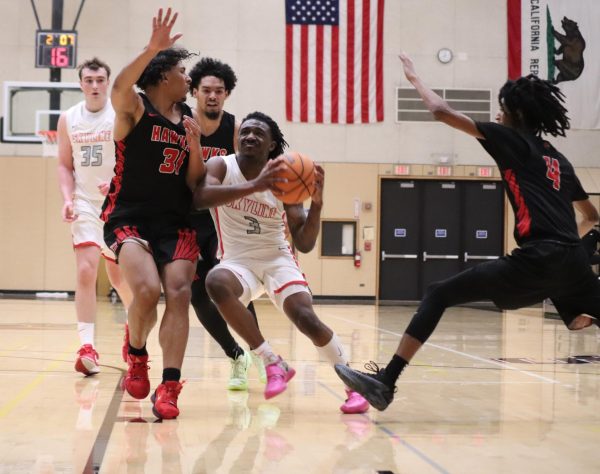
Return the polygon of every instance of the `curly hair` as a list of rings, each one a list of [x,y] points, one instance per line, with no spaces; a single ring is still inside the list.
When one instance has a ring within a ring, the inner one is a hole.
[[[224,82],[225,89],[229,94],[235,87],[237,82],[237,78],[232,68],[227,64],[213,58],[207,57],[203,58],[194,65],[189,74],[191,81],[190,88],[198,88],[203,77],[208,76],[212,76],[216,77]]]
[[[268,158],[271,159],[275,158],[283,153],[284,149],[289,146],[285,140],[283,134],[278,125],[272,118],[261,112],[256,111],[249,114],[242,120],[241,124],[252,119],[260,121],[268,125],[270,129],[272,140],[276,143],[276,147],[270,152]]]
[[[89,69],[93,71],[97,71],[102,68],[106,69],[107,74],[107,78],[110,78],[111,70],[109,66],[104,62],[96,57],[86,60],[77,67],[78,75],[80,80],[82,80],[82,72],[84,68]]]
[[[144,70],[139,78],[136,82],[137,87],[143,91],[144,91],[149,87],[159,84],[164,78],[165,73],[175,67],[179,62],[187,59],[195,54],[183,48],[170,48],[161,51],[153,58]]]
[[[501,106],[512,118],[517,128],[523,128],[531,131],[536,135],[547,134],[565,136],[565,131],[570,128],[570,121],[567,115],[567,110],[564,106],[564,96],[560,89],[549,81],[540,79],[536,75],[531,74],[515,81],[509,80],[503,85],[499,93],[499,101]]]

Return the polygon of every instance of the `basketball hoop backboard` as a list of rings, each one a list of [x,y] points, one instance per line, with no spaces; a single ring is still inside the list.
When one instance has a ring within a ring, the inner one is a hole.
[[[42,143],[42,137],[37,133],[41,130],[56,130],[56,126],[61,110],[65,110],[84,99],[78,82],[33,82],[5,81],[3,87],[3,106],[1,140],[8,143]],[[60,95],[60,110],[52,110],[48,107],[51,93]]]

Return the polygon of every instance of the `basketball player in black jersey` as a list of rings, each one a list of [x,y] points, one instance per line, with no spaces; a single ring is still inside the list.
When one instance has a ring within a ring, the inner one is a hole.
[[[400,57],[406,75],[436,119],[476,138],[495,161],[501,173],[505,190],[515,214],[514,236],[519,246],[510,255],[478,265],[448,279],[430,286],[404,334],[392,359],[384,370],[373,363],[365,365],[375,373],[358,372],[342,365],[336,366],[336,370],[346,384],[360,393],[379,410],[385,409],[392,401],[397,379],[404,368],[433,332],[446,308],[473,301],[492,300],[500,309],[516,309],[534,304],[550,298],[569,329],[578,329],[592,324],[592,318],[600,318],[600,283],[590,267],[587,254],[579,239],[598,222],[598,212],[590,202],[569,161],[540,135],[547,134],[564,136],[569,124],[560,90],[554,85],[532,75],[504,83],[499,94],[500,110],[496,123],[477,122],[453,109],[441,98],[421,82],[409,57],[402,53]],[[582,213],[583,219],[578,225],[575,217],[574,206]]]
[[[166,308],[160,326],[159,339],[163,353],[163,378],[152,397],[154,414],[159,418],[170,419],[178,416],[177,399],[182,386],[179,380],[189,329],[188,311],[192,281],[198,256],[195,234],[189,225],[188,217],[193,191],[205,172],[200,146],[200,129],[190,108],[184,103],[189,87],[189,78],[181,61],[191,56],[185,49],[171,48],[181,34],[171,35],[171,31],[177,17],[169,7],[164,18],[162,8],[153,19],[152,35],[146,48],[120,72],[114,82],[111,98],[116,115],[114,130],[117,157],[114,176],[103,209],[105,240],[118,257],[118,261],[134,297],[129,309],[129,332],[128,371],[123,384],[130,395],[140,400],[149,394],[147,339],[149,333],[157,321],[157,306],[161,292],[161,283],[165,294]],[[134,85],[145,93],[137,94]]]
[[[218,239],[213,221],[208,210],[193,210],[190,216],[191,225],[195,231],[201,257],[197,264],[196,273],[192,287],[191,303],[200,322],[231,360],[231,372],[228,386],[228,390],[246,390],[248,386],[247,373],[253,360],[258,370],[260,381],[266,383],[266,373],[262,360],[243,350],[231,334],[226,323],[206,292],[205,282],[208,272],[218,263],[217,252]],[[223,110],[225,101],[235,87],[237,78],[230,66],[213,58],[202,58],[190,71],[192,95],[196,98],[196,113],[202,132],[201,139],[204,162],[215,156],[224,156],[235,153],[239,126],[235,116]],[[256,314],[251,302],[248,307],[256,322]]]

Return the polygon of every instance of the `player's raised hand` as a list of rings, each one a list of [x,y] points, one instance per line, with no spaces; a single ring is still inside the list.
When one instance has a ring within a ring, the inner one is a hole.
[[[193,117],[187,116],[183,116],[183,125],[185,129],[187,142],[190,149],[200,149],[200,145],[201,129],[199,124]]]
[[[311,197],[311,202],[318,206],[322,206],[323,204],[324,177],[324,169],[319,165],[315,163],[315,170],[314,191]]]
[[[152,26],[152,34],[148,45],[148,49],[159,51],[170,48],[178,39],[182,37],[182,33],[177,33],[173,36],[171,36],[171,30],[178,16],[178,12],[172,13],[172,9],[169,7],[163,19],[163,9],[161,8],[158,12],[157,16],[153,17]]]
[[[414,67],[414,65],[411,59],[404,51],[399,54],[400,61],[401,60],[406,78],[411,82],[418,77]]]

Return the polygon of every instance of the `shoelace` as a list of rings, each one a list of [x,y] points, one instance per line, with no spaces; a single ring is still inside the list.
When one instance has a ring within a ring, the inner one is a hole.
[[[184,384],[186,383],[186,379],[180,382],[182,383],[174,384],[164,384],[165,390],[164,397],[167,398],[166,402],[173,405],[176,405],[176,401],[173,399],[176,399],[180,393]]]
[[[90,349],[82,347],[78,350],[78,354],[79,356],[88,355],[88,354],[93,356],[98,359],[100,358],[95,350],[96,349],[90,348]]]
[[[384,374],[385,370],[384,368],[380,368],[376,362],[372,361],[368,362],[369,363],[364,364],[364,368],[369,371],[374,373],[373,374],[367,373],[365,374],[371,377],[375,377],[380,374]],[[393,392],[394,394],[398,390],[396,386],[391,387],[385,382],[381,380],[380,381],[382,382],[390,388]]]
[[[133,361],[131,374],[132,378],[141,378],[146,376],[146,374],[141,371],[149,370],[150,366],[145,362],[134,362]]]
[[[382,369],[384,368],[380,368],[377,363],[373,362],[375,361],[371,361],[365,364],[364,363],[364,368],[369,371],[372,372],[373,372],[377,375],[384,370]]]

